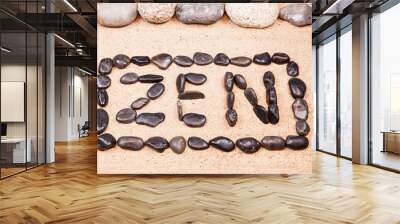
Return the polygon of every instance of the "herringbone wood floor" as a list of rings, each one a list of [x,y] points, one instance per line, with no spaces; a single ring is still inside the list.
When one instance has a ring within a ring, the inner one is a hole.
[[[0,223],[211,223],[375,223],[400,223],[400,175],[371,167],[353,165],[348,161],[320,153],[314,153],[313,175],[301,175],[281,176],[277,175],[249,176],[102,176],[96,175],[96,148],[94,138],[88,138],[82,141],[57,145],[57,163],[40,167],[7,179],[0,182]]]

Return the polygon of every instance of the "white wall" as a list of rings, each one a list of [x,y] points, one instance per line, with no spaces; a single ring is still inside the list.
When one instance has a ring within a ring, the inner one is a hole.
[[[55,131],[55,141],[70,141],[79,138],[78,125],[83,125],[88,119],[88,78],[77,69],[69,67],[56,67],[55,72]]]

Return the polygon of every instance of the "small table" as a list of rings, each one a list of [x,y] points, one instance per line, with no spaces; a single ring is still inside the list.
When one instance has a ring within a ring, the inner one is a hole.
[[[32,143],[30,138],[27,138],[25,143],[25,139],[26,138],[4,138],[6,139],[1,139],[2,151],[2,157],[6,159],[7,162],[17,164],[22,163],[31,162],[31,145]],[[3,152],[6,152],[6,154],[12,154],[12,157],[11,155],[3,157]],[[7,147],[12,146],[11,150]],[[6,149],[4,150],[3,146],[6,146]],[[25,145],[27,145],[26,150],[25,152]],[[12,153],[8,153],[9,150]],[[26,144],[27,141],[28,144]]]
[[[400,154],[400,131],[384,131],[380,132],[383,134],[383,148],[382,152],[389,152],[393,153]]]

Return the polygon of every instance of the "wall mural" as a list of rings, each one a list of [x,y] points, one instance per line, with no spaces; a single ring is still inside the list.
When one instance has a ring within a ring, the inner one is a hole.
[[[306,4],[245,3],[241,4],[205,3],[100,3],[98,7],[98,64],[97,91],[98,174],[248,174],[281,173],[311,173],[310,124],[312,120],[312,94],[307,88],[311,82],[311,33],[310,24],[311,8]],[[113,11],[121,14],[119,18],[113,18]],[[138,10],[141,17],[136,19]]]

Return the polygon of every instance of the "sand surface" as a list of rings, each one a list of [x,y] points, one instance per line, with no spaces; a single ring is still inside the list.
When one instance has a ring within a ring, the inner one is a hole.
[[[167,139],[180,135],[185,137],[198,136],[207,140],[220,135],[235,139],[251,136],[260,140],[267,135],[277,135],[285,137],[291,134],[295,135],[295,121],[291,108],[293,100],[289,92],[288,84],[289,77],[286,73],[286,65],[274,65],[264,66],[252,64],[244,68],[231,65],[226,67],[213,65],[201,66],[194,65],[188,68],[183,68],[173,64],[165,72],[152,65],[140,67],[132,64],[127,68],[122,70],[114,69],[111,75],[112,85],[108,90],[110,103],[106,108],[110,117],[110,122],[106,132],[113,134],[117,138],[126,135],[138,136],[144,139],[154,136],[161,136]],[[147,23],[139,18],[131,25],[121,28],[108,28],[98,25],[98,61],[105,57],[112,57],[120,52],[129,55],[145,55],[152,56],[164,52],[173,55],[186,55],[191,56],[197,51],[209,53],[214,56],[221,51],[230,57],[241,56],[251,57],[255,54],[267,51],[271,54],[275,52],[285,52],[300,65],[300,78],[304,80],[308,88],[305,98],[310,108],[309,125],[313,125],[311,51],[311,26],[299,28],[279,19],[272,27],[265,29],[245,29],[237,26],[225,17],[215,24],[206,26],[200,25],[185,25],[174,19],[164,24],[156,25]],[[233,152],[225,153],[213,148],[203,151],[195,151],[187,148],[183,154],[177,155],[169,149],[160,154],[148,148],[137,151],[127,151],[117,147],[105,152],[98,151],[97,157],[98,161],[97,169],[99,174],[231,174],[312,173],[311,149],[296,151],[288,149],[281,151],[268,151],[262,148],[259,152],[251,155],[245,154],[237,148]],[[238,113],[238,121],[235,127],[229,127],[225,119],[226,106],[226,92],[223,86],[223,78],[226,71],[243,74],[249,86],[255,89],[261,105],[266,106],[265,88],[262,81],[263,72],[271,71],[275,74],[280,120],[277,125],[265,125],[258,120],[241,90],[234,88],[236,98],[234,107]],[[115,115],[121,109],[129,106],[136,99],[145,95],[151,84],[122,85],[118,80],[125,72],[135,72],[141,75],[150,73],[163,75],[166,90],[160,98],[151,102],[138,112],[162,112],[166,114],[166,120],[155,128],[134,124],[121,124],[116,122]],[[179,120],[176,109],[177,93],[175,81],[178,74],[190,72],[204,73],[209,78],[203,86],[186,85],[186,90],[200,90],[206,95],[206,100],[182,101],[184,113],[195,112],[206,114],[207,122],[203,128],[189,128]],[[311,144],[312,130],[308,136]]]

